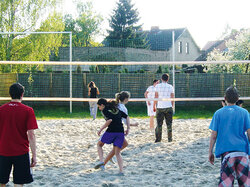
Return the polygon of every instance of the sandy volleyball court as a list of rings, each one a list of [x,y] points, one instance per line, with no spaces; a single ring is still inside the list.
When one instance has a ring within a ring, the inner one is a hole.
[[[102,118],[91,122],[88,118],[80,120],[43,120],[38,122],[40,129],[36,131],[38,148],[37,152],[38,156],[38,163],[37,167],[33,169],[35,181],[31,184],[26,186],[44,186],[49,187],[58,186],[62,187],[79,186],[174,186],[216,186],[218,182],[220,163],[219,159],[216,159],[215,167],[209,164],[207,157],[210,131],[207,129],[211,120],[196,120],[192,119],[188,120],[174,120],[173,125],[173,134],[174,140],[171,144],[167,142],[166,126],[164,126],[163,135],[163,142],[154,144],[154,134],[150,131],[147,119],[131,119],[140,123],[140,127],[131,127],[131,131],[127,139],[130,145],[122,153],[124,161],[125,171],[125,176],[115,176],[118,172],[118,166],[111,163],[108,164],[105,171],[92,169],[98,160],[96,145],[98,138],[96,134],[98,128],[105,122]],[[104,150],[105,156],[111,148],[111,145],[105,145]]]

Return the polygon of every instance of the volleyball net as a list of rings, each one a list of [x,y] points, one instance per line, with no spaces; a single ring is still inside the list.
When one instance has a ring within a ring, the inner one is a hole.
[[[241,100],[250,100],[250,73],[245,72],[245,68],[249,65],[250,61],[180,61],[172,62],[168,61],[154,62],[65,62],[57,62],[11,61],[0,61],[0,68],[7,67],[18,70],[15,72],[5,73],[0,73],[0,101],[6,101],[10,100],[8,91],[11,84],[18,82],[22,84],[25,88],[24,101],[43,102],[70,102],[70,106],[74,102],[82,102],[95,101],[98,99],[91,99],[88,95],[88,82],[94,81],[100,92],[99,98],[113,99],[116,93],[123,91],[129,91],[131,94],[130,102],[143,102],[151,100],[157,100],[181,102],[191,102],[218,101],[223,99],[226,88],[234,84],[239,91]],[[175,98],[148,99],[143,96],[149,86],[153,85],[153,80],[160,80],[163,73],[168,73],[170,76],[168,83],[174,86],[175,94]],[[240,68],[244,70],[240,73],[217,73],[219,68]],[[17,72],[23,68],[29,70],[24,73]]]

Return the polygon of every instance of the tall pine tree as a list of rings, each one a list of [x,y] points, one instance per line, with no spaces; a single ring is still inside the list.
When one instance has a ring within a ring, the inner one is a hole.
[[[105,42],[107,46],[114,47],[122,47],[127,48],[125,47],[140,48],[146,48],[147,44],[146,37],[142,30],[142,25],[137,25],[140,19],[139,16],[138,10],[134,8],[134,6],[131,2],[131,0],[118,0],[116,8],[113,11],[113,15],[111,16],[110,23],[111,30],[108,30],[109,35],[106,37],[106,41]]]

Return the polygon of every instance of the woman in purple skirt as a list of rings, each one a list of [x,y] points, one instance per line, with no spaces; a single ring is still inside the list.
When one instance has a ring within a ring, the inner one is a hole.
[[[113,143],[113,150],[111,151],[114,151],[116,156],[119,168],[119,175],[123,175],[123,163],[122,158],[120,153],[122,148],[125,137],[123,137],[129,133],[130,123],[128,115],[118,109],[115,102],[109,102],[108,103],[106,99],[99,99],[97,103],[99,110],[103,112],[102,113],[106,121],[106,122],[101,128],[98,132],[99,137],[101,133],[106,127],[107,129],[100,139],[97,144],[98,154],[100,159],[100,163],[95,167],[96,169],[100,167],[104,168],[103,155],[103,150],[102,148],[104,144],[109,144]],[[127,129],[125,133],[124,134],[124,130],[122,122],[122,118],[128,119],[127,120]]]

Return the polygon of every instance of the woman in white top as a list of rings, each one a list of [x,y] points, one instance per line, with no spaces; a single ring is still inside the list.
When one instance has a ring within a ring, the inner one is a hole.
[[[146,104],[147,104],[147,108],[148,116],[150,116],[150,129],[154,129],[154,117],[156,114],[157,113],[153,111],[153,107],[154,101],[147,101]],[[144,94],[145,98],[150,99],[154,99],[155,97],[155,87],[158,83],[159,85],[159,80],[154,80],[153,83],[153,85],[148,87],[145,93]]]
[[[115,96],[117,104],[118,109],[128,115],[128,111],[125,105],[128,103],[130,97],[130,93],[126,91],[122,91],[122,92],[116,94]],[[140,125],[136,122],[137,123],[130,123],[130,126],[136,126]],[[127,123],[126,119],[122,118],[122,119],[124,123],[124,124],[128,124]]]

